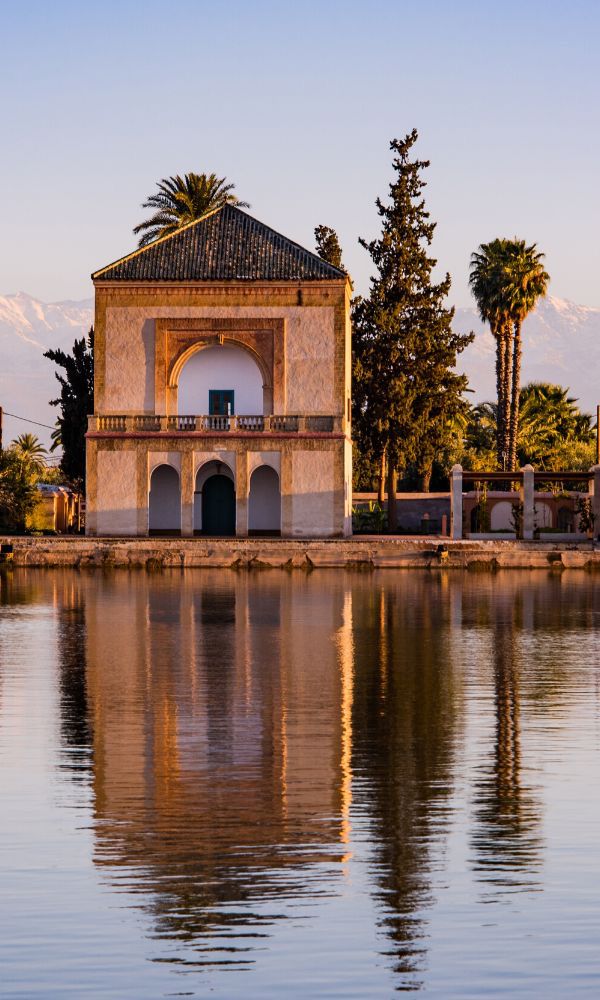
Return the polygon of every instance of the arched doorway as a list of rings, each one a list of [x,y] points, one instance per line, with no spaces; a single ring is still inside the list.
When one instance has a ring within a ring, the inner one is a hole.
[[[148,507],[149,511],[149,534],[180,535],[181,531],[181,504],[179,475],[173,467],[162,463],[154,469],[151,476]]]
[[[227,463],[216,460],[211,460],[200,467],[196,475],[194,505],[194,534],[231,537],[235,535],[236,523],[235,485],[232,471]]]
[[[250,485],[248,517],[248,529],[250,535],[281,535],[281,497],[278,473],[271,467],[264,465],[255,469],[251,476]]]
[[[235,525],[236,517],[234,484],[230,478],[221,474],[216,474],[209,477],[204,484],[202,492],[202,531],[203,535],[224,536],[235,536]]]

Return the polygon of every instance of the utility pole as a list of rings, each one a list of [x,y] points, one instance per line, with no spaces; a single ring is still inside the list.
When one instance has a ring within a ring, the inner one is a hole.
[[[2,447],[3,447],[2,443],[3,421],[3,409],[1,405],[0,408],[0,451],[2,451]]]
[[[600,466],[600,404],[597,407],[597,417],[596,450],[596,464]],[[0,447],[1,445],[1,408],[0,410]]]

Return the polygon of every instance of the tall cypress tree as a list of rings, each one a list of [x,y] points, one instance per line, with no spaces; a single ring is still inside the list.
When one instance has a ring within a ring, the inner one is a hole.
[[[94,335],[92,326],[87,337],[75,341],[70,355],[61,350],[49,350],[43,354],[66,372],[64,376],[56,371],[55,375],[61,387],[60,397],[51,401],[51,405],[60,406],[61,414],[57,421],[63,453],[61,467],[67,479],[76,486],[85,488],[85,436],[87,429],[87,416],[94,413],[94,358],[93,353]]]
[[[451,435],[453,419],[465,406],[462,396],[468,380],[454,371],[457,355],[473,340],[473,334],[456,334],[451,327],[454,310],[444,306],[452,282],[448,273],[439,284],[431,279],[436,260],[428,255],[435,228],[426,210],[422,192],[426,184],[421,175],[430,162],[410,159],[411,150],[419,136],[415,129],[402,140],[392,140],[394,178],[390,186],[390,201],[386,205],[378,198],[376,203],[382,222],[381,237],[371,241],[359,240],[371,257],[377,271],[371,280],[369,296],[357,303],[354,312],[354,385],[355,417],[363,441],[367,441],[379,462],[388,459],[389,528],[395,530],[394,483],[397,469],[414,463],[426,489],[434,459]]]

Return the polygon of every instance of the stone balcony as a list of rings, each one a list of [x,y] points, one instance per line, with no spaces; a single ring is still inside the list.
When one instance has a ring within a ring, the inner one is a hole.
[[[125,415],[106,414],[88,416],[88,433],[113,434],[153,434],[206,433],[297,434],[341,434],[343,429],[341,415],[179,415],[129,414]]]

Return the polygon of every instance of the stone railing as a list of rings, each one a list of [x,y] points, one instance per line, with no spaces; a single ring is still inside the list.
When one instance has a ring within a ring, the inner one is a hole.
[[[148,433],[209,432],[233,433],[237,432],[266,433],[339,433],[342,429],[342,416],[324,415],[310,415],[306,416],[292,415],[174,415],[168,416],[147,414],[127,415],[111,415],[93,415],[88,418],[88,428],[89,432],[129,433],[144,432]]]

